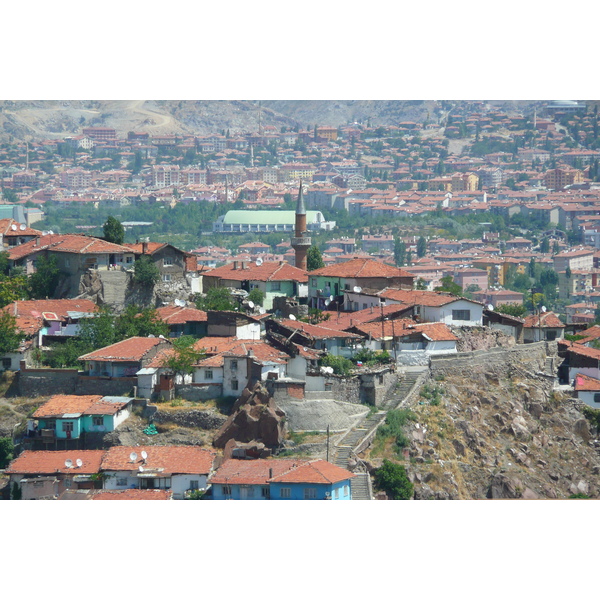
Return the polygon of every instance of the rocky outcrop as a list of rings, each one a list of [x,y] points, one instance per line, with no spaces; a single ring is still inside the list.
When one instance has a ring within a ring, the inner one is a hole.
[[[280,446],[284,439],[286,433],[285,414],[278,406],[261,383],[257,383],[252,389],[246,388],[233,406],[232,413],[215,437],[213,443],[216,448],[223,448],[231,440],[244,443],[255,442],[262,442],[266,447],[273,448]]]

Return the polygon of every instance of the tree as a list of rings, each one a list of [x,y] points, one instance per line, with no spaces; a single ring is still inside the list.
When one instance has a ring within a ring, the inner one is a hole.
[[[502,304],[495,307],[495,312],[517,317],[521,317],[528,311],[524,305],[506,304]]]
[[[28,298],[27,279],[24,275],[15,275],[10,277],[6,277],[0,274],[0,307],[4,307],[12,302]]]
[[[418,239],[417,244],[417,255],[419,258],[424,257],[427,251],[427,243],[424,237],[420,236]]]
[[[186,375],[192,374],[194,370],[194,366],[206,356],[203,348],[197,348],[200,344],[197,339],[192,336],[182,336],[173,340],[173,352],[168,353],[163,362],[163,367],[167,368],[175,375],[180,375],[183,382]]]
[[[125,232],[123,226],[119,220],[112,216],[109,216],[103,226],[104,240],[112,243],[119,244],[123,244]]]
[[[161,320],[154,308],[144,308],[134,305],[129,305],[122,314],[118,315],[115,319],[115,333],[116,341],[120,341],[132,337],[147,337],[151,335],[157,337],[161,335],[165,337],[169,336],[169,329],[168,324]]]
[[[103,307],[92,317],[85,318],[80,320],[78,335],[82,343],[84,349],[83,354],[101,348],[108,346],[118,341],[116,337],[115,323],[116,317],[108,307]]]
[[[148,286],[154,286],[160,279],[160,271],[149,256],[142,256],[134,261],[134,281],[138,284]]]
[[[550,249],[550,245],[549,240],[546,236],[541,240],[539,248],[540,253],[544,254],[548,253]]]
[[[247,300],[252,302],[256,305],[262,306],[265,298],[265,293],[257,288],[253,288],[247,296]]]
[[[29,276],[28,284],[31,298],[36,299],[52,298],[60,280],[60,271],[57,265],[56,257],[50,256],[48,258],[42,255],[37,258],[35,267],[36,271]]]
[[[558,240],[555,240],[553,244],[552,254],[557,254],[560,252],[560,248]]]
[[[21,342],[26,338],[25,334],[18,329],[15,317],[4,311],[0,311],[0,355],[17,351]]]
[[[396,266],[400,267],[406,265],[406,245],[398,236],[394,240],[394,259]]]
[[[311,271],[325,267],[321,252],[317,246],[313,245],[308,249],[307,254],[307,270]]]
[[[441,285],[433,289],[436,291],[447,292],[458,296],[462,294],[462,290],[461,286],[454,282],[452,276],[448,275],[442,277],[440,281]]]
[[[377,488],[386,492],[391,499],[396,500],[407,500],[413,497],[414,487],[408,478],[405,468],[400,464],[391,462],[387,459],[384,459],[382,466],[374,472],[374,478],[375,484]]]
[[[14,445],[12,439],[8,437],[0,437],[0,469],[5,469],[13,458],[14,449]]]
[[[201,310],[207,311],[209,310],[224,311],[230,311],[235,310],[237,306],[229,290],[224,287],[214,287],[208,289],[205,295],[201,296],[196,299],[196,307]]]

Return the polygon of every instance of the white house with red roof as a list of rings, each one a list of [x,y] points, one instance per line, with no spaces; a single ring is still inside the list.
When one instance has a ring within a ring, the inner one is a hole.
[[[578,373],[574,379],[574,389],[577,394],[577,398],[589,406],[596,409],[600,408],[600,380],[598,379],[582,373]]]
[[[205,291],[211,287],[225,287],[243,290],[249,292],[258,288],[265,296],[263,307],[267,310],[273,309],[273,297],[283,296],[288,297],[308,297],[308,276],[307,272],[291,265],[284,261],[263,261],[259,258],[256,262],[237,260],[203,273],[203,287]]]
[[[524,343],[543,341],[552,341],[564,338],[565,324],[559,319],[555,313],[549,311],[527,316],[524,323]]]
[[[172,490],[173,499],[184,499],[190,492],[207,489],[209,477],[213,470],[213,465],[216,455],[214,451],[196,446],[113,446],[106,451],[102,457],[100,467],[104,477],[103,489],[110,490],[141,489],[153,489]]]

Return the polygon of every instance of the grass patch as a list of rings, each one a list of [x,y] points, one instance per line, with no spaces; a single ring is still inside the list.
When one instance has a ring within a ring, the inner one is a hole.
[[[407,424],[416,420],[416,415],[409,409],[396,409],[388,412],[386,416],[385,423],[378,428],[374,443],[374,447],[383,447],[390,446],[396,456],[401,457],[403,449],[409,446],[410,440],[404,431]]]
[[[428,403],[434,406],[439,406],[441,402],[442,396],[443,391],[441,387],[435,386],[431,386],[427,384],[420,389],[419,396],[430,402]]]

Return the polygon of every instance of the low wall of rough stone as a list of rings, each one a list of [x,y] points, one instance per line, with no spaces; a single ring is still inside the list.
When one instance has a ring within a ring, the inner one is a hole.
[[[511,348],[495,348],[455,354],[431,357],[430,368],[432,376],[440,374],[459,374],[465,376],[474,373],[489,373],[495,371],[507,373],[514,367],[524,368],[533,372],[546,371],[546,357],[558,355],[556,342],[537,342],[535,343],[518,345]]]
[[[222,396],[222,385],[206,385],[199,386],[191,384],[186,385],[176,385],[175,390],[176,396],[191,401],[200,401],[219,398]]]
[[[181,427],[194,428],[199,428],[205,430],[220,428],[228,418],[210,410],[200,410],[196,409],[184,410],[180,409],[174,410],[162,410],[159,406],[153,415],[153,423],[173,423]]]
[[[88,377],[83,375],[76,369],[44,369],[22,368],[18,374],[18,392],[20,396],[31,397],[59,394],[94,395],[129,395],[138,380],[134,377],[112,378]]]

